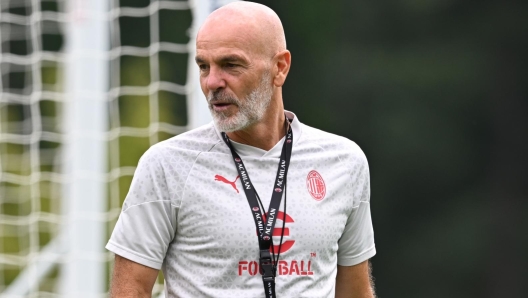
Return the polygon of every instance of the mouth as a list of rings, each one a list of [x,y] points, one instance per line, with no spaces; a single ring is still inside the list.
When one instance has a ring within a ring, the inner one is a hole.
[[[215,112],[227,112],[233,104],[224,102],[219,102],[211,104]]]

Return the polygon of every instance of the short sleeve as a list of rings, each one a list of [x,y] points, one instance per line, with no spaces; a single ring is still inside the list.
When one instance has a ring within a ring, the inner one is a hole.
[[[106,248],[116,254],[133,261],[152,268],[160,270],[168,247],[176,232],[176,224],[177,208],[172,205],[161,161],[162,151],[151,148],[142,157],[135,172],[131,186],[124,203],[123,208]]]
[[[338,265],[345,266],[350,266],[358,264],[372,257],[376,254],[370,208],[370,181],[368,165],[366,158],[362,151],[356,145],[351,162],[350,180],[351,196],[350,200],[354,203],[347,220],[344,231],[338,243]]]

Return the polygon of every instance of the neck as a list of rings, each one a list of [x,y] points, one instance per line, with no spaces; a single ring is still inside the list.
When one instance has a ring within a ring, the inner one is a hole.
[[[247,128],[242,130],[227,133],[228,137],[233,141],[255,147],[268,151],[276,145],[285,135],[285,123],[286,119],[283,108],[281,106],[280,109],[276,109],[270,108],[263,118],[262,120]]]

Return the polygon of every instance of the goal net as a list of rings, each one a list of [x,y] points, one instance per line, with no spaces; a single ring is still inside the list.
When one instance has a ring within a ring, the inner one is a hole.
[[[209,121],[209,114],[197,82],[198,73],[193,62],[194,35],[199,25],[212,10],[234,0],[89,0],[0,0],[0,64],[1,68],[0,91],[0,297],[106,297],[114,257],[103,248],[117,220],[139,158],[151,145]],[[163,280],[161,275],[154,289],[154,297],[163,291]]]

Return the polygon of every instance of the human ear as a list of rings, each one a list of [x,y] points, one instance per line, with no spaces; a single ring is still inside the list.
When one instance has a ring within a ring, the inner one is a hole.
[[[284,84],[290,68],[291,64],[291,54],[287,49],[276,54],[273,60],[274,62],[274,73],[273,82],[276,87],[280,87]]]

